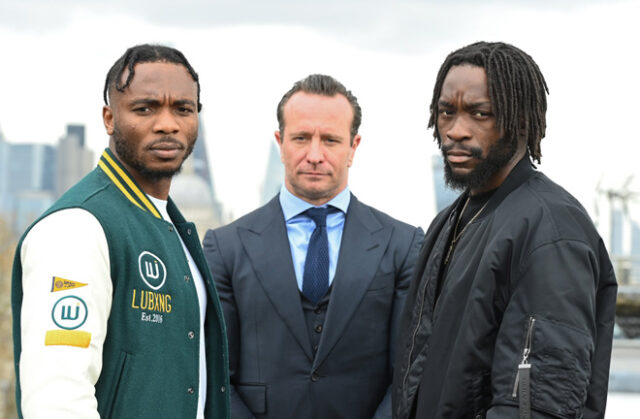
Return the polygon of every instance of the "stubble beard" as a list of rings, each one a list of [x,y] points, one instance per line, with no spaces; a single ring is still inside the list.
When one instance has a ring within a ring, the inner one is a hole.
[[[503,137],[489,148],[486,157],[482,158],[482,150],[477,147],[465,148],[472,156],[480,161],[471,172],[464,174],[455,173],[451,167],[446,157],[447,151],[451,149],[453,145],[449,147],[440,147],[444,158],[444,170],[445,182],[450,188],[458,190],[475,189],[485,186],[490,180],[497,173],[509,163],[517,151],[518,143],[516,138],[510,139]]]
[[[188,146],[184,158],[176,168],[170,169],[153,169],[145,165],[143,160],[136,151],[129,141],[126,139],[116,125],[112,136],[115,146],[115,150],[119,158],[130,167],[136,170],[139,174],[148,179],[154,181],[158,181],[173,177],[181,171],[183,163],[192,152],[195,145],[197,134],[193,137],[188,139]],[[175,141],[170,137],[166,138]]]

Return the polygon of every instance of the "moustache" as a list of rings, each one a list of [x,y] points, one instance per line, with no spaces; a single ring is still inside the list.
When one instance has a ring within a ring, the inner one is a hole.
[[[168,145],[179,149],[184,149],[184,145],[174,137],[166,136],[168,137],[163,137],[155,140],[150,143],[147,148],[151,149],[154,148]]]
[[[482,159],[482,149],[478,147],[468,147],[461,145],[453,143],[454,144],[442,145],[441,149],[443,156],[446,157],[448,153],[454,149],[460,151],[462,151],[477,159]]]

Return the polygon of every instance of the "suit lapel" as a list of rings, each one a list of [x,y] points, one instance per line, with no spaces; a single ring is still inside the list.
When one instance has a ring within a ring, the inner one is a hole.
[[[352,194],[351,201],[347,213],[341,243],[337,268],[332,285],[332,289],[323,332],[313,367],[319,367],[341,336],[378,270],[378,266],[390,239],[392,231],[391,227],[384,228],[374,216],[369,209],[358,201]]]
[[[267,296],[284,322],[296,339],[309,359],[313,358],[301,303],[301,299],[296,280],[284,217],[277,196],[265,208],[265,213],[254,226],[247,228],[239,228],[238,233],[255,273]]]

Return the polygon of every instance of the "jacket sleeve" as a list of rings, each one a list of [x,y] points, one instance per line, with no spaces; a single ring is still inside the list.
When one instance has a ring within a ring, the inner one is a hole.
[[[94,216],[82,209],[69,209],[55,212],[37,223],[25,237],[21,249],[23,299],[21,309],[21,349],[19,363],[22,416],[28,418],[99,418],[94,386],[100,374],[102,365],[102,351],[112,299],[112,288],[107,240],[100,224]]]
[[[396,283],[392,313],[391,324],[391,329],[389,347],[389,365],[394,365],[396,344],[398,339],[399,328],[402,315],[408,290],[416,262],[424,237],[424,231],[420,228],[416,228],[410,238],[410,243],[408,247],[402,263],[396,273]],[[392,385],[389,385],[382,401],[378,406],[374,415],[373,419],[391,419],[392,415]]]
[[[231,275],[227,270],[219,248],[216,236],[214,230],[208,230],[203,241],[203,249],[205,256],[215,282],[222,308],[226,325],[229,353],[230,394],[231,404],[231,419],[253,419],[254,417],[240,396],[233,384],[237,367],[240,348],[238,317],[233,292]]]
[[[523,256],[523,262],[512,275],[512,289],[497,336],[492,374],[492,388],[494,405],[487,414],[487,418],[516,417],[518,412],[517,383],[518,364],[523,363],[525,346],[531,349],[526,360],[530,365],[530,382],[532,417],[570,417],[603,418],[606,402],[617,287],[611,264],[601,243],[599,248],[578,240],[556,240],[536,247]]]

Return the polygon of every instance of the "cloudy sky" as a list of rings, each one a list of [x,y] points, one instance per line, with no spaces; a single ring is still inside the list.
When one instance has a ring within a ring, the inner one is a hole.
[[[277,122],[274,109],[281,96],[297,80],[316,72],[334,75],[356,94],[363,109],[362,140],[351,171],[350,185],[358,197],[406,221],[426,227],[435,213],[430,168],[431,156],[439,152],[427,127],[428,108],[436,72],[449,51],[478,40],[510,42],[528,52],[538,63],[550,87],[547,137],[542,142],[543,159],[540,169],[573,193],[593,214],[596,185],[606,188],[619,187],[629,175],[636,175],[631,186],[640,191],[640,142],[638,97],[640,60],[637,53],[639,1],[595,1],[543,0],[531,1],[413,0],[379,1],[352,0],[298,1],[294,0],[250,1],[171,1],[23,0],[19,2],[0,0],[0,129],[8,141],[54,143],[64,132],[66,123],[85,123],[89,146],[98,152],[108,144],[101,117],[103,79],[110,65],[131,45],[147,42],[165,43],[181,49],[201,76],[203,109],[202,116],[218,197],[236,217],[258,206],[258,193]]]

